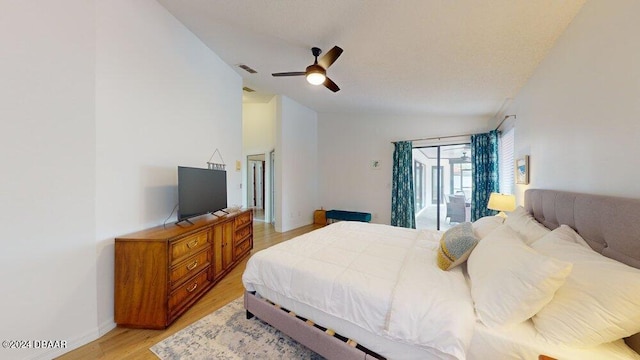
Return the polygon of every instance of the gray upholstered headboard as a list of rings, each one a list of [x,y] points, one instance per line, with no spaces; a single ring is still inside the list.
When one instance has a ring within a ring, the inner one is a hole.
[[[608,257],[640,269],[640,199],[632,199],[608,196],[585,194],[551,190],[529,189],[525,191],[525,209],[535,217],[538,221],[552,230],[562,224],[569,225],[581,235],[590,245],[593,249]]]
[[[525,209],[530,213],[541,223],[550,229],[554,229],[562,224],[569,225],[585,239],[593,249],[608,257],[640,269],[640,200],[608,196],[584,194],[552,190],[528,189],[525,193]],[[640,354],[640,332],[624,340],[635,351]]]

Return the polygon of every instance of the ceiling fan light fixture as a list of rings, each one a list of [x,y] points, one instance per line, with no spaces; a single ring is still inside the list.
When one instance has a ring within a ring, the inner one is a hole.
[[[324,83],[326,79],[326,73],[325,69],[318,65],[313,64],[315,65],[310,65],[306,70],[306,78],[309,83],[313,85],[320,85]]]
[[[305,71],[286,72],[272,73],[272,76],[277,77],[304,76],[309,83],[313,85],[322,85],[334,93],[340,91],[339,86],[332,80],[326,76],[327,69],[333,64],[343,51],[341,47],[335,46],[321,58],[317,59],[322,50],[314,46],[311,50],[315,59],[313,64],[307,67]]]
[[[306,78],[309,83],[313,85],[320,85],[324,82],[326,78],[323,74],[319,73],[310,73],[312,74],[308,74]]]

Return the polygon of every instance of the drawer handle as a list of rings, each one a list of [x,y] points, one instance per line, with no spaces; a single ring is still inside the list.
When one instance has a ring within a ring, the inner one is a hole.
[[[195,283],[191,286],[192,287],[187,288],[187,290],[190,294],[192,292],[197,288],[198,284],[197,282]]]
[[[197,260],[187,266],[187,269],[190,271],[197,267],[198,266],[198,262]]]
[[[192,241],[187,244],[187,247],[190,249],[194,247],[198,244],[198,239],[196,239]]]

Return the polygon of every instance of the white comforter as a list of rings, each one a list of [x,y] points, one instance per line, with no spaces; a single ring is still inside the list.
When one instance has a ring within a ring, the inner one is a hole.
[[[470,292],[460,268],[442,272],[436,265],[436,253],[441,232],[405,229],[384,225],[353,222],[338,222],[259,252],[252,256],[243,275],[244,287],[251,292],[258,287],[265,287],[284,296],[350,322],[370,332],[397,341],[438,351],[444,358],[463,359],[473,333],[475,318]]]

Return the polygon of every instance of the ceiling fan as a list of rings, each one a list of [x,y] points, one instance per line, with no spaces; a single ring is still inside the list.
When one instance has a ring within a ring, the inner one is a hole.
[[[304,72],[290,72],[272,73],[272,76],[276,77],[293,76],[305,76],[307,80],[310,84],[317,85],[323,84],[327,88],[334,92],[341,90],[336,83],[326,76],[326,70],[333,64],[343,51],[343,49],[335,45],[333,48],[318,60],[318,57],[322,52],[320,48],[314,47],[311,50],[315,59],[313,64],[308,66]]]

